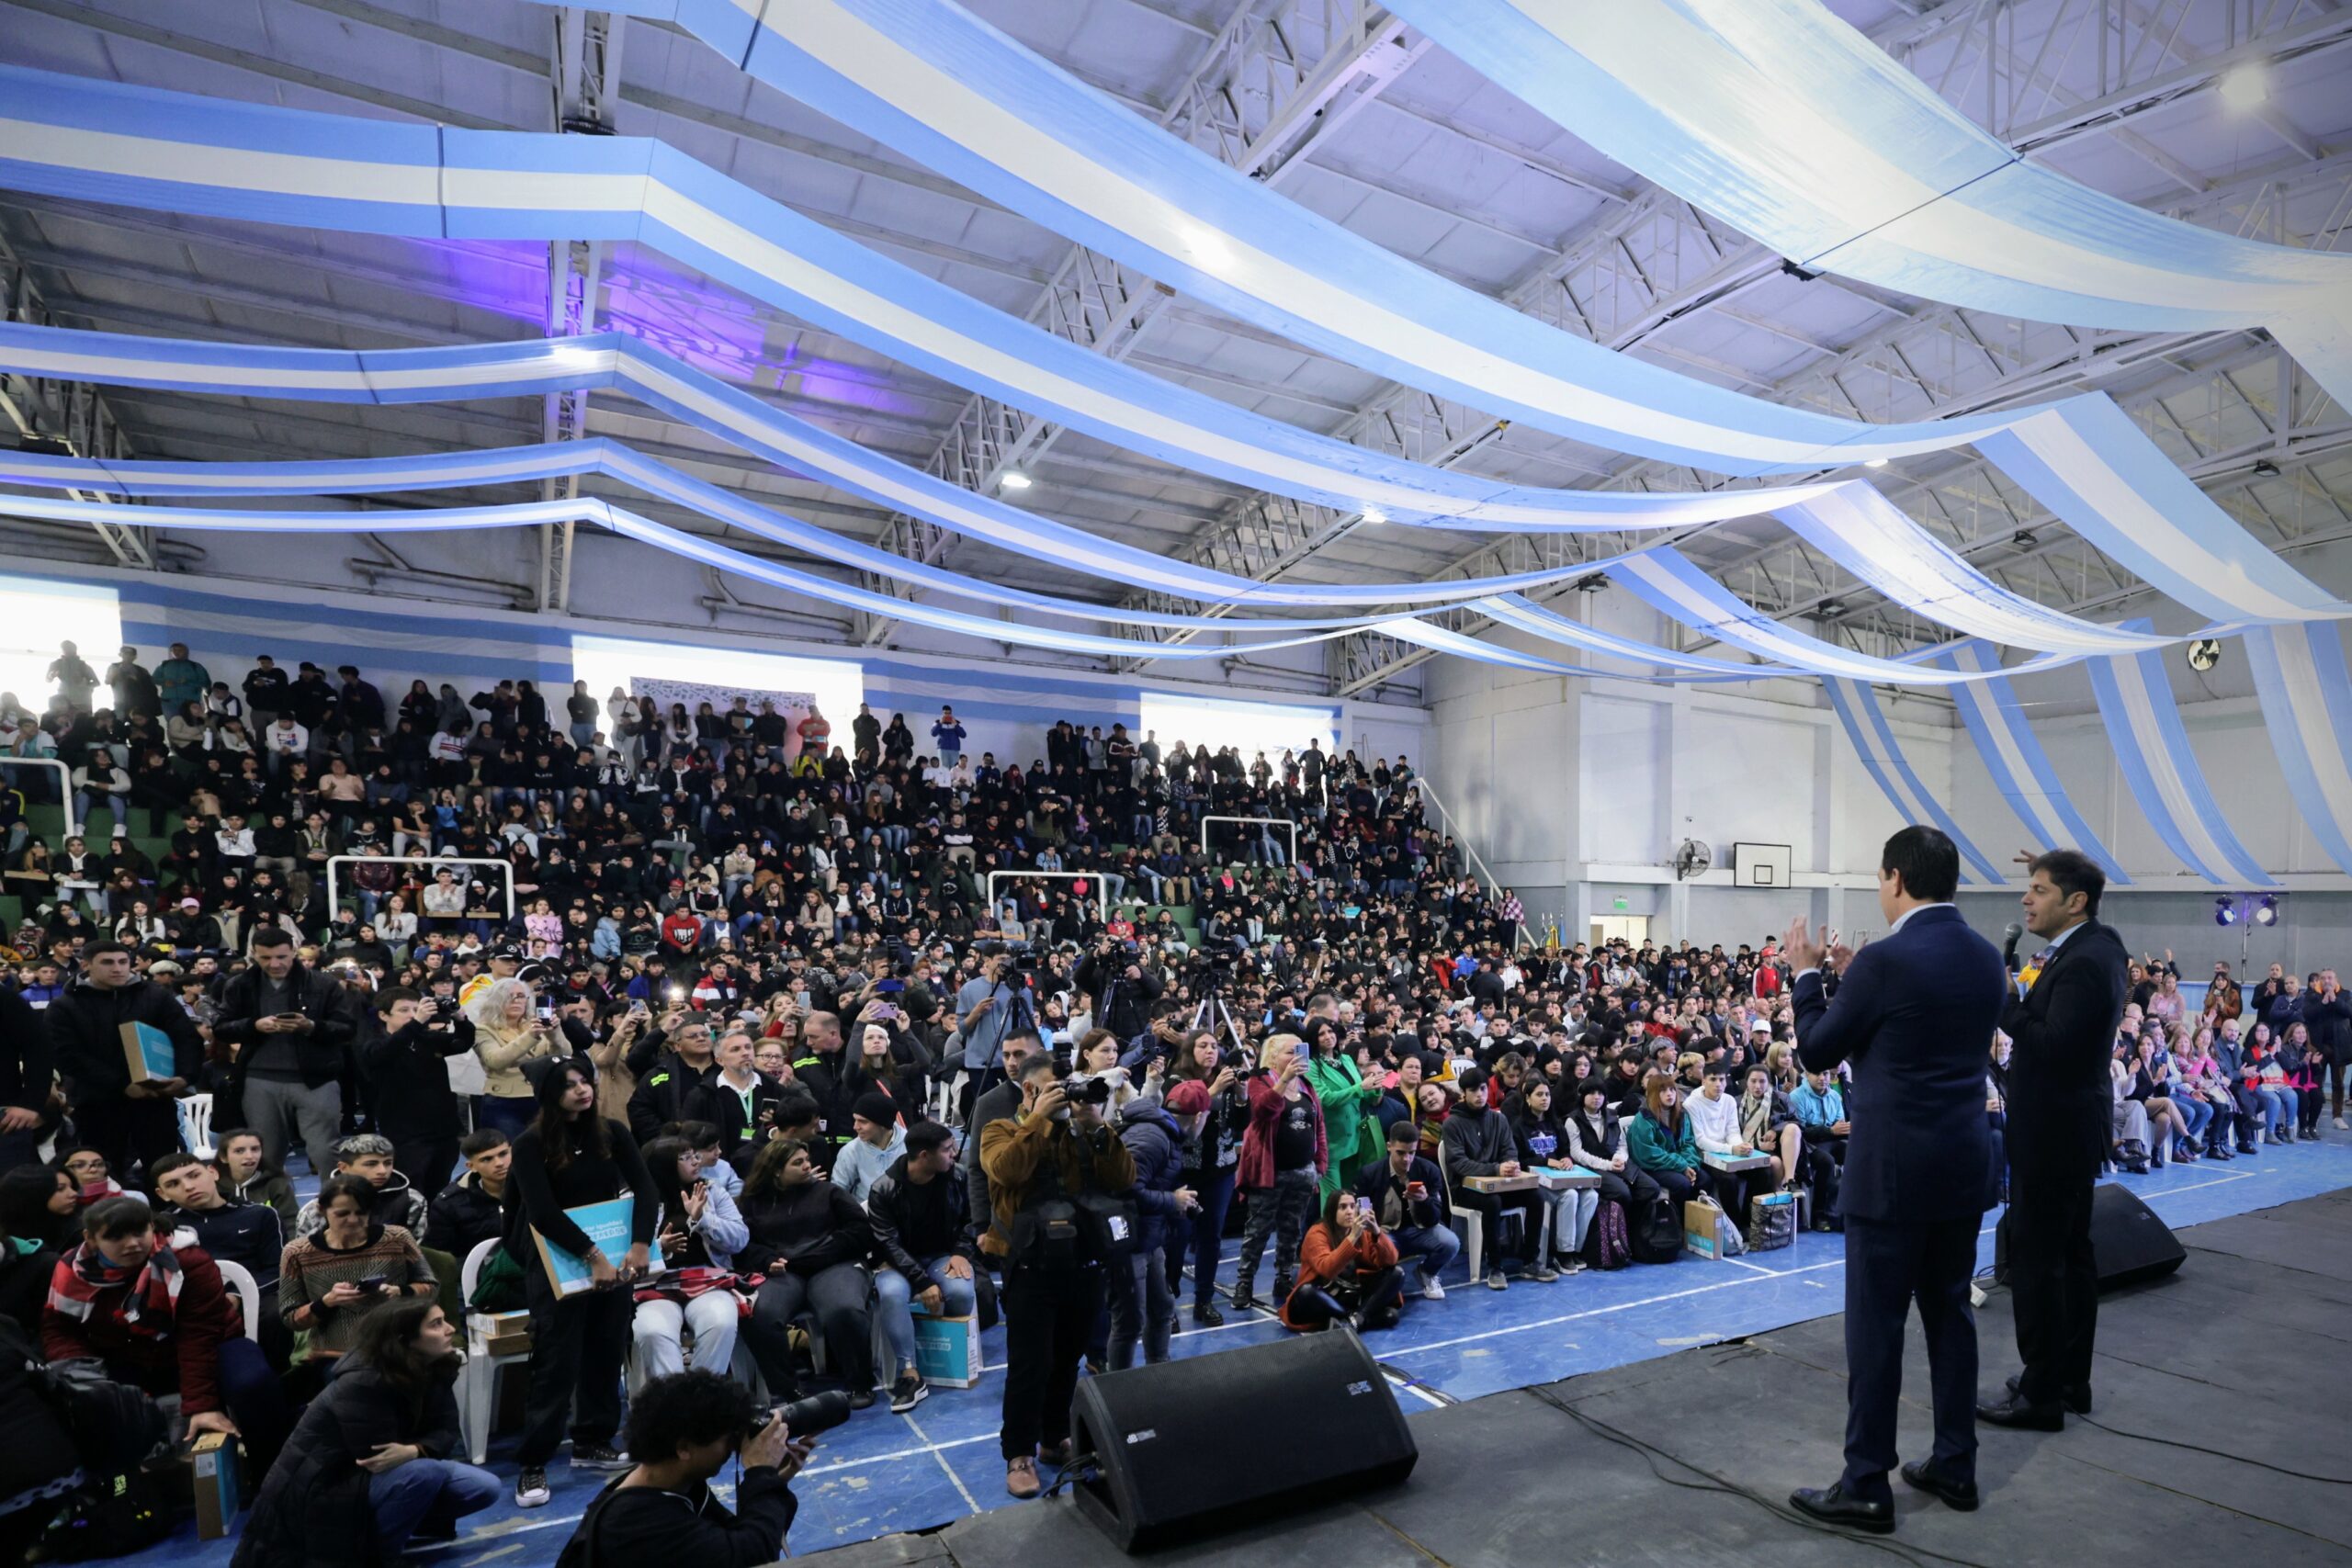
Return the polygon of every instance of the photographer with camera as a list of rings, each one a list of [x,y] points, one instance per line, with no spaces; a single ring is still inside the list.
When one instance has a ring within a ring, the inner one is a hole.
[[[991,1191],[991,1224],[982,1247],[1005,1262],[1001,1301],[1007,1322],[1007,1370],[1001,1444],[1007,1465],[1006,1491],[1019,1499],[1038,1494],[1037,1458],[1067,1463],[1071,1409],[1080,1359],[1103,1300],[1103,1265],[1121,1261],[1136,1241],[1133,1213],[1114,1197],[1136,1183],[1135,1160],[1102,1119],[1110,1085],[1100,1077],[1064,1084],[1053,1056],[1042,1053],[1023,1063],[1021,1110],[980,1129],[981,1164]]]
[[[1002,944],[991,951],[983,950],[979,972],[957,990],[956,1007],[963,1044],[962,1065],[967,1074],[959,1108],[969,1127],[975,1100],[1008,1077],[1003,1050],[1006,1040],[1019,1029],[1035,1030],[1035,1018],[1016,1019],[1016,1012],[1029,1013],[1025,978],[1015,974],[1016,944]]]
[[[1160,997],[1163,987],[1159,976],[1142,964],[1140,946],[1132,940],[1121,942],[1107,935],[1101,938],[1078,969],[1073,980],[1077,990],[1092,999],[1092,1016],[1097,1026],[1110,1031],[1121,1043],[1131,1042],[1146,1034],[1150,1026],[1150,1005]]]
[[[789,1483],[806,1465],[817,1436],[849,1414],[838,1394],[823,1395],[763,1413],[747,1389],[715,1372],[697,1369],[652,1379],[631,1400],[626,1438],[635,1465],[596,1495],[558,1560],[558,1568],[609,1568],[661,1561],[692,1563],[694,1568],[754,1568],[778,1559],[797,1507]],[[711,1493],[709,1482],[738,1455],[741,1465],[732,1511]]]
[[[411,1175],[424,1191],[437,1191],[456,1169],[463,1128],[446,1059],[473,1052],[476,1028],[451,998],[424,997],[405,987],[390,987],[377,993],[371,1008],[363,1015],[356,1051],[359,1068],[368,1089],[377,1130],[393,1143],[393,1168]]]

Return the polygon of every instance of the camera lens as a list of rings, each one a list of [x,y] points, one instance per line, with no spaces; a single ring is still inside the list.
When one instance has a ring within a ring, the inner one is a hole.
[[[783,1420],[791,1437],[797,1439],[814,1437],[847,1422],[852,1413],[846,1393],[839,1391],[826,1391],[774,1407],[771,1415]]]

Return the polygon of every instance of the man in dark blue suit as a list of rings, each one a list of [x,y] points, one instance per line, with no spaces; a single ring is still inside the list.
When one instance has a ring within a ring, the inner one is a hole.
[[[1829,933],[1815,941],[1802,918],[1791,925],[1783,949],[1797,972],[1792,998],[1801,1062],[1811,1071],[1851,1062],[1850,1137],[1840,1192],[1847,1250],[1846,1337],[1849,1382],[1844,1474],[1829,1488],[1796,1490],[1790,1502],[1809,1516],[1884,1535],[1896,1528],[1887,1472],[1897,1462],[1896,1421],[1906,1314],[1917,1299],[1929,1358],[1936,1437],[1930,1460],[1903,1464],[1904,1480],[1963,1511],[1976,1507],[1974,1408],[1977,1348],[1969,1293],[1992,1154],[1984,1107],[1988,1049],[2007,990],[1999,952],[1966,926],[1952,902],[1960,866],[1954,843],[1937,829],[1912,825],[1893,835],[1882,851],[1878,901],[1890,932],[1853,953]],[[1835,997],[1825,994],[1825,971],[1838,975]]]

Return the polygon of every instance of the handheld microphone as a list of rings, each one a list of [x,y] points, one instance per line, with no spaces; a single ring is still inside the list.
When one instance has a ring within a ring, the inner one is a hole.
[[[2017,948],[2023,932],[2022,925],[2013,921],[2005,930],[2005,942],[2003,953],[2006,966],[2013,974],[2018,972]]]

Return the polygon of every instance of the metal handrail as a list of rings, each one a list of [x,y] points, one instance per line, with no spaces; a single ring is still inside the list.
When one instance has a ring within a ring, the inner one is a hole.
[[[74,795],[71,769],[65,762],[55,757],[29,757],[0,756],[0,766],[46,767],[56,770],[60,779],[60,803],[64,824],[63,838],[70,839],[79,835],[81,829],[74,818]]]
[[[1294,866],[1297,861],[1298,825],[1295,819],[1217,815],[1207,815],[1199,818],[1201,852],[1205,857],[1209,852],[1207,823],[1216,822],[1245,824],[1282,825],[1289,829],[1289,860]],[[1228,865],[1239,863],[1227,862]]]
[[[1417,773],[1410,782],[1430,806],[1434,807],[1450,836],[1454,837],[1474,870],[1481,878],[1491,895],[1499,899],[1504,891],[1499,882],[1468,840],[1450,812],[1423,777]],[[1534,945],[1524,921],[1523,918],[1515,924],[1514,952],[1520,947]]]

